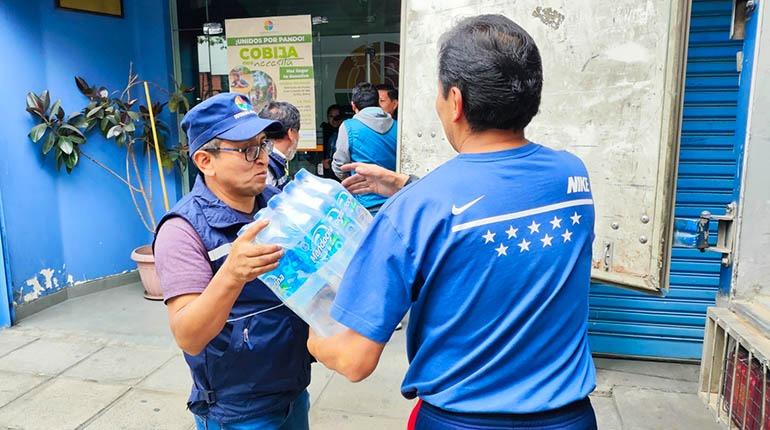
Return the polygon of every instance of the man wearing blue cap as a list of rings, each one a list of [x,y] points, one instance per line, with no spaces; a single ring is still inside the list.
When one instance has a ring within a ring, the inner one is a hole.
[[[236,235],[278,190],[266,184],[268,157],[272,149],[266,133],[281,128],[277,122],[260,118],[245,97],[232,93],[223,93],[208,99],[191,109],[182,121],[182,128],[188,136],[190,157],[200,171],[192,190],[160,221],[154,245],[156,264],[168,311],[171,330],[190,368],[193,384],[188,407],[195,416],[197,429],[308,429],[309,398],[306,389],[310,381],[311,358],[306,349],[307,325],[286,307],[256,276],[275,269],[284,252],[277,246],[252,244],[253,238],[266,226],[266,222],[259,223],[240,236]]]

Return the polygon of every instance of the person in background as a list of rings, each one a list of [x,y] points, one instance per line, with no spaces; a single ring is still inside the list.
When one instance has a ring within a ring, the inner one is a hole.
[[[332,104],[327,109],[327,121],[321,124],[322,133],[323,155],[323,159],[324,177],[339,180],[333,172],[331,167],[331,163],[336,147],[336,142],[339,128],[342,124],[343,118],[342,110],[338,104]]]
[[[529,141],[524,132],[539,110],[543,80],[542,62],[536,43],[526,31],[503,15],[483,15],[464,19],[442,36],[439,43],[436,109],[447,140],[458,155],[391,197],[373,220],[344,275],[330,314],[347,329],[324,339],[311,333],[308,348],[317,361],[357,382],[372,374],[398,322],[410,311],[407,339],[409,366],[400,390],[405,398],[419,398],[414,414],[414,430],[453,430],[525,428],[531,430],[594,430],[597,424],[589,396],[597,384],[588,339],[588,297],[595,212],[590,186],[578,191],[568,185],[576,181],[590,183],[586,167],[577,156]],[[399,181],[381,192],[388,193],[402,185]]]
[[[288,172],[288,162],[295,157],[299,140],[300,118],[299,110],[292,104],[285,102],[269,102],[259,114],[260,117],[276,121],[280,123],[282,127],[277,131],[268,131],[265,136],[273,142],[273,150],[269,155],[267,183],[282,190],[290,179]]]
[[[310,366],[312,359],[306,348],[308,326],[281,302],[257,277],[276,268],[284,250],[277,246],[253,244],[252,239],[268,224],[261,221],[238,237],[239,229],[253,221],[254,213],[266,207],[268,199],[280,191],[266,184],[268,160],[271,144],[264,134],[282,128],[277,122],[260,118],[243,95],[224,93],[203,101],[186,113],[181,125],[188,138],[190,157],[200,172],[190,193],[180,200],[160,221],[153,246],[157,272],[166,303],[171,331],[189,367],[193,382],[187,407],[194,415],[196,426],[199,430],[238,429],[308,430]],[[229,253],[221,252],[224,245],[230,245]]]
[[[398,112],[398,91],[392,84],[381,84],[376,86],[379,96],[379,105],[385,112],[391,115],[394,120],[397,120]]]
[[[365,82],[357,85],[353,88],[351,98],[351,106],[355,113],[354,117],[343,122],[340,127],[332,165],[334,172],[340,179],[344,179],[348,173],[341,171],[341,166],[353,162],[358,162],[375,164],[390,170],[394,170],[396,166],[396,154],[397,122],[379,106],[379,93],[371,83]],[[359,202],[372,213],[376,213],[386,200],[383,196],[372,194],[362,194],[356,196]]]

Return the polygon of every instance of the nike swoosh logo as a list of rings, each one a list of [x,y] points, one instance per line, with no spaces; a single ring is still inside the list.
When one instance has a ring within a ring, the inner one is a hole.
[[[459,208],[454,205],[453,205],[451,210],[452,214],[456,216],[461,214],[477,203],[486,196],[482,196],[460,207]]]

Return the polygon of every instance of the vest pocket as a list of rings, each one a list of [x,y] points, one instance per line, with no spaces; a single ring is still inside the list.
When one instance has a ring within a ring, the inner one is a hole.
[[[301,320],[285,308],[278,309],[233,322],[229,336],[229,344],[226,351],[220,356],[211,358],[208,364],[210,381],[215,391],[224,390],[243,393],[266,394],[303,389],[309,381],[309,362],[306,348],[307,328]]]

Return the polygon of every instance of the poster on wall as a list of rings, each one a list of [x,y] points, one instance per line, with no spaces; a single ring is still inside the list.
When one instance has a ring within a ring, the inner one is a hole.
[[[315,112],[315,95],[312,44],[311,15],[301,15],[225,20],[225,28],[227,39],[228,79],[230,91],[241,93],[248,96],[255,110],[259,111],[271,101],[284,101],[295,105],[300,112],[301,120],[299,149],[316,149]]]

